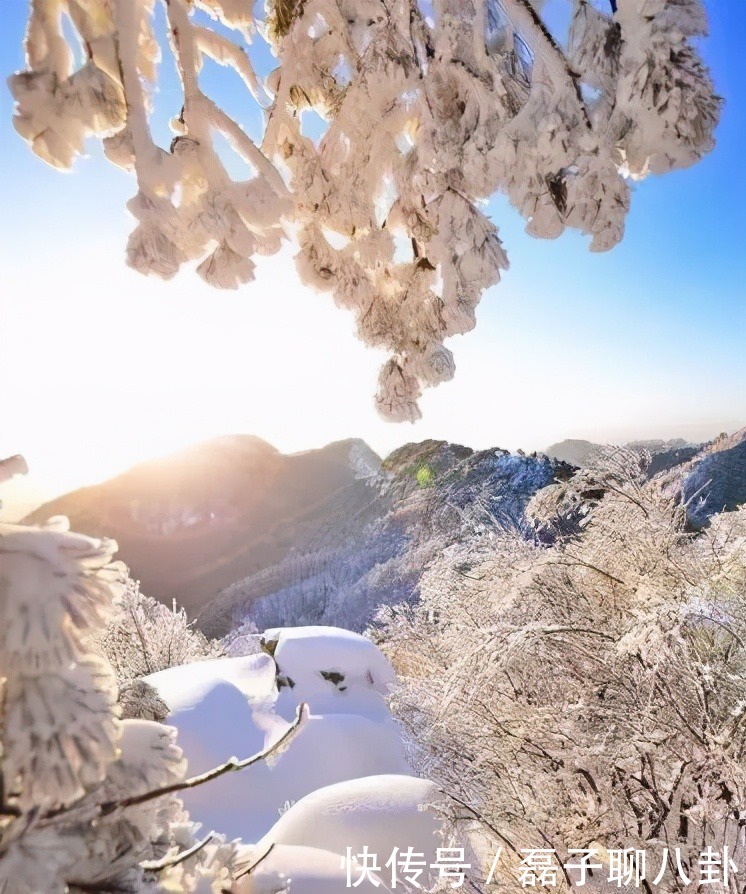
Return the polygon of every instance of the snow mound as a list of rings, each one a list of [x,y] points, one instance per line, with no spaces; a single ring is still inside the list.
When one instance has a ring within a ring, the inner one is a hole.
[[[247,758],[263,750],[268,740],[275,740],[287,727],[287,722],[275,714],[252,708],[244,694],[234,684],[214,679],[197,702],[192,702],[194,688],[189,690],[189,704],[168,717],[167,723],[178,730],[177,740],[188,762],[188,775],[196,775],[222,764],[231,757]],[[202,824],[204,831],[214,830],[226,834],[230,840],[236,836],[251,841],[262,835],[277,819],[283,793],[277,791],[270,770],[263,761],[243,770],[226,774],[209,783],[184,792],[183,801],[192,819]]]
[[[340,714],[355,713],[376,721],[390,722],[390,714],[383,698],[396,679],[392,666],[374,644],[359,634],[331,627],[312,626],[295,628],[278,628],[267,630],[262,637],[263,645],[274,655],[281,689],[277,704],[278,713],[290,720],[299,701],[307,702],[314,714]]]
[[[172,712],[180,711],[197,706],[218,681],[226,682],[238,689],[251,703],[270,702],[276,697],[275,680],[275,663],[270,655],[261,653],[238,657],[217,658],[172,668],[147,676],[144,680],[157,690]]]
[[[297,801],[317,789],[343,781],[371,775],[392,774],[405,774],[409,771],[401,739],[393,729],[362,716],[338,714],[321,716],[311,715],[289,748],[278,757],[272,769],[273,776],[277,778],[276,787],[287,794],[280,803]]]
[[[239,837],[246,841],[257,841],[275,824],[284,808],[321,787],[371,774],[406,773],[408,769],[401,741],[393,729],[356,715],[310,716],[287,749],[270,764],[261,762],[184,793],[184,803],[194,820],[231,838]],[[203,772],[222,763],[232,756],[244,758],[261,751],[285,731],[288,722],[276,715],[253,711],[242,694],[229,683],[216,683],[197,707],[174,713],[167,722],[178,730],[178,742],[188,761],[189,775]]]
[[[280,845],[275,847],[250,875],[242,879],[234,888],[235,894],[276,894],[287,890],[288,894],[343,894],[351,889],[347,882],[347,869],[342,865],[340,854],[307,847]],[[367,878],[354,889],[360,892],[377,892],[384,894],[390,890],[382,881],[377,875],[378,887]],[[247,865],[251,865],[263,853],[258,847],[246,850]],[[358,878],[353,874],[352,878],[355,882]]]
[[[199,774],[223,763],[233,756],[242,759],[263,751],[286,731],[302,700],[310,706],[310,715],[289,746],[270,763],[263,761],[184,793],[184,802],[192,818],[205,828],[250,842],[260,841],[277,822],[282,812],[319,789],[365,777],[404,779],[409,771],[401,738],[382,695],[394,677],[389,663],[372,643],[359,635],[332,628],[297,628],[266,632],[264,640],[274,652],[210,660],[170,669],[145,678],[172,710],[166,722],[177,729],[179,745],[188,761],[188,775]],[[278,693],[276,682],[286,681]]]
[[[424,854],[428,864],[435,861],[437,847],[443,846],[438,834],[439,822],[433,813],[424,809],[424,805],[439,800],[439,791],[433,782],[405,775],[380,775],[338,783],[313,792],[291,807],[277,822],[263,843],[265,847],[270,844],[309,847],[345,855],[349,846],[354,854],[362,853],[365,847],[380,858],[380,863],[385,863],[395,848],[405,849],[412,847],[415,852]]]

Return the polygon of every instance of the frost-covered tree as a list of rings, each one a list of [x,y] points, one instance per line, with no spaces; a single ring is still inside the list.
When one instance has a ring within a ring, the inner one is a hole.
[[[176,603],[170,608],[157,600],[140,593],[139,582],[125,576],[121,593],[114,600],[112,614],[105,628],[97,633],[96,640],[105,657],[112,666],[120,684],[169,668],[197,661],[219,657],[225,653],[217,641],[207,639],[187,618],[185,610],[177,608]]]
[[[415,765],[453,797],[460,820],[477,821],[493,855],[503,849],[494,880],[504,888],[522,890],[521,861],[529,848],[547,849],[559,889],[567,890],[573,877],[562,865],[572,861],[568,848],[595,850],[593,861],[601,866],[585,884],[592,891],[606,891],[613,851],[646,852],[648,861],[642,889],[672,892],[686,889],[676,861],[694,886],[703,878],[700,856],[708,847],[743,867],[746,854],[746,510],[719,515],[701,535],[688,532],[680,492],[662,479],[648,481],[638,453],[626,450],[609,456],[602,467],[584,472],[573,485],[587,508],[577,529],[547,548],[516,538],[499,538],[491,550],[447,555],[427,572],[420,606],[385,609],[385,628],[377,633],[403,681],[393,703],[408,731]],[[728,890],[741,890],[733,874]]]
[[[155,0],[32,0],[26,43],[27,69],[9,78],[17,106],[14,126],[43,160],[68,169],[90,135],[101,138],[108,159],[136,176],[138,192],[127,205],[137,223],[127,246],[128,263],[137,270],[170,278],[189,260],[208,284],[232,289],[254,278],[254,256],[277,252],[287,232],[298,241],[297,268],[303,282],[331,293],[336,304],[354,312],[361,339],[392,354],[381,372],[376,405],[385,416],[398,420],[417,419],[420,389],[451,379],[455,362],[443,339],[474,328],[476,304],[509,264],[495,227],[479,207],[481,201],[502,190],[536,237],[555,238],[568,226],[590,235],[592,251],[606,251],[622,238],[632,179],[691,165],[711,149],[721,101],[691,40],[707,31],[701,0],[620,0],[602,8],[586,0],[576,0],[568,43],[564,50],[543,23],[538,0],[267,0],[264,16],[247,0],[170,0],[165,3],[169,46],[183,90],[173,109],[171,145],[159,147],[149,125],[161,51],[154,29]],[[263,110],[263,126],[252,136],[205,92],[199,75],[206,59],[235,70],[245,83],[248,101]],[[278,65],[264,78],[257,71],[262,54],[243,48],[257,34],[269,45]],[[252,170],[253,178],[237,182],[228,173],[223,137]],[[303,127],[303,115],[311,110],[326,120],[325,133],[315,141]],[[82,64],[75,66],[63,20],[70,22],[84,53]]]
[[[0,894],[220,894],[247,891],[246,882],[237,882],[236,845],[211,834],[199,843],[176,792],[259,760],[289,741],[286,735],[266,753],[239,762],[234,758],[200,777],[185,779],[185,763],[173,729],[148,720],[121,720],[116,703],[117,689],[113,667],[88,646],[110,611],[121,569],[110,562],[117,544],[69,533],[61,523],[44,528],[0,525]]]

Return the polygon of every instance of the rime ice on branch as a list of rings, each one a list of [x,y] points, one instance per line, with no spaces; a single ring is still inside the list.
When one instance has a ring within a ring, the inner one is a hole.
[[[117,544],[67,532],[66,519],[59,518],[43,527],[0,525],[0,894],[79,894],[108,891],[126,894],[191,894],[227,890],[236,848],[216,835],[189,860],[168,861],[194,845],[196,830],[173,791],[185,784],[186,763],[175,741],[175,729],[147,720],[119,720],[114,669],[92,646],[121,586],[121,568],[111,561]]]
[[[266,17],[255,20],[250,0],[171,0],[164,4],[170,43],[183,91],[171,124],[175,136],[168,151],[156,145],[149,124],[160,50],[154,32],[155,0],[33,0],[26,43],[28,70],[10,77],[10,86],[17,102],[16,128],[41,158],[59,168],[69,168],[88,135],[100,136],[108,159],[137,176],[138,192],[127,206],[138,222],[126,250],[131,267],[170,279],[186,261],[199,261],[197,272],[213,286],[232,289],[254,278],[254,255],[276,253],[287,231],[298,237],[297,267],[303,282],[332,293],[335,303],[355,312],[360,339],[392,353],[381,372],[376,402],[383,415],[396,420],[416,420],[421,389],[452,378],[455,366],[443,339],[474,328],[476,304],[509,264],[496,230],[478,204],[501,189],[525,218],[530,235],[554,239],[568,226],[591,236],[590,250],[605,251],[621,240],[630,198],[628,180],[691,165],[711,149],[721,102],[690,39],[707,31],[701,0],[619,0],[616,12],[575,0],[568,50],[561,49],[540,18],[538,1],[503,0],[267,0]],[[260,145],[202,90],[199,77],[205,56],[238,72],[245,84],[248,100],[265,110]],[[241,44],[258,34],[268,42],[279,63],[263,83]],[[223,137],[252,170],[253,179],[237,182],[229,176],[214,137]],[[84,48],[86,62],[76,70],[61,21],[70,19]],[[301,120],[310,109],[329,122],[319,142],[302,134]]]

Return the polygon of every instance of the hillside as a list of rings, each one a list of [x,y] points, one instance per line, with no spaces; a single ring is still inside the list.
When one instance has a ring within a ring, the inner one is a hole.
[[[200,628],[210,636],[224,636],[247,619],[261,628],[297,624],[333,624],[362,631],[381,605],[413,601],[417,596],[421,573],[433,559],[452,546],[467,539],[474,549],[497,528],[518,530],[533,538],[533,528],[524,516],[527,503],[538,490],[573,475],[573,467],[539,454],[527,455],[496,449],[480,451],[442,441],[431,440],[402,446],[384,460],[367,503],[360,505],[343,489],[329,503],[330,514],[279,563],[231,585],[203,610],[198,619]]]
[[[362,440],[350,440],[287,456],[255,437],[221,437],[158,461],[144,463],[103,484],[76,491],[43,506],[28,518],[40,522],[54,515],[68,515],[74,529],[95,536],[110,536],[119,542],[119,555],[146,592],[167,603],[175,598],[208,636],[223,637],[231,632],[285,625],[332,624],[362,631],[381,605],[412,601],[418,597],[421,574],[437,555],[466,543],[476,552],[497,529],[512,529],[529,539],[545,538],[547,530],[526,518],[526,507],[537,492],[573,477],[577,465],[542,454],[511,453],[498,449],[475,451],[465,446],[432,440],[403,445],[382,461]],[[713,513],[746,503],[746,430],[699,447],[678,442],[640,442],[629,446],[652,453],[649,475],[662,475],[671,486],[682,487],[693,529],[703,527]],[[553,451],[587,465],[602,447],[585,442],[563,442]]]
[[[329,503],[343,490],[359,504],[370,498],[370,489],[358,478],[349,458],[354,441],[334,443],[321,449],[285,456],[265,442],[250,436],[216,438],[164,459],[143,463],[104,483],[74,491],[40,507],[26,521],[41,522],[55,515],[67,515],[74,529],[90,535],[113,537],[119,544],[119,557],[130,567],[132,576],[141,581],[143,590],[168,603],[174,597],[193,616],[222,589],[237,580],[281,561],[299,539],[329,513]]]
[[[730,435],[722,435],[709,444],[687,465],[683,480],[683,496],[689,503],[689,518],[694,527],[705,527],[710,516],[718,512],[735,510],[738,506],[746,504],[746,427]]]
[[[380,606],[416,600],[422,573],[434,559],[467,543],[471,553],[478,554],[498,529],[513,529],[531,541],[553,536],[526,516],[527,505],[538,491],[573,478],[577,467],[542,454],[512,454],[498,449],[479,451],[441,441],[426,441],[402,446],[384,459],[379,473],[369,479],[376,493],[361,506],[342,489],[327,506],[331,513],[278,563],[227,587],[199,616],[199,626],[210,636],[221,636],[245,628],[300,624],[334,624],[362,631]],[[746,503],[746,430],[717,440],[701,448],[677,442],[637,442],[628,446],[650,454],[649,477],[659,476],[666,486],[681,487],[685,499],[692,497],[688,511],[691,527],[702,528],[714,513]]]

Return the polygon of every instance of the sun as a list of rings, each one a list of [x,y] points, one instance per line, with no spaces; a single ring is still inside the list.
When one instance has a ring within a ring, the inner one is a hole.
[[[5,454],[24,453],[32,474],[52,495],[101,481],[145,460],[166,455],[194,443],[225,434],[255,434],[287,453],[364,432],[374,421],[397,439],[396,428],[378,420],[372,402],[360,399],[370,393],[382,355],[363,347],[354,337],[352,317],[339,314],[332,301],[305,288],[298,282],[290,247],[274,258],[263,259],[256,282],[234,292],[215,292],[188,270],[169,282],[139,275],[124,265],[118,233],[104,243],[74,243],[51,253],[47,263],[9,269],[8,288],[23,293],[23,300],[3,303],[0,322],[3,331],[13,333],[0,354],[2,428],[0,442]]]

